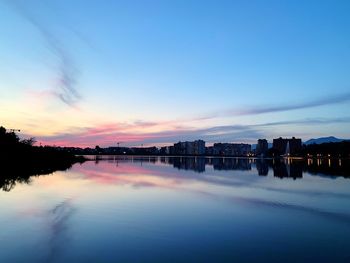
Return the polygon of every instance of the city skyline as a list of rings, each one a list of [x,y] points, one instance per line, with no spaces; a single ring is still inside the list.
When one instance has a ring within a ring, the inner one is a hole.
[[[257,139],[265,138],[271,143],[273,138],[295,136],[305,141],[311,138],[334,136],[349,140],[350,118],[348,111],[350,103],[349,76],[348,72],[350,57],[350,4],[346,1],[218,1],[149,1],[114,1],[101,3],[97,1],[5,1],[0,1],[1,32],[0,51],[0,92],[0,126],[21,130],[21,137],[34,137],[42,144],[83,147],[114,146],[119,142],[127,146],[168,145],[178,141],[204,140],[210,144],[216,142],[240,142],[254,144]]]

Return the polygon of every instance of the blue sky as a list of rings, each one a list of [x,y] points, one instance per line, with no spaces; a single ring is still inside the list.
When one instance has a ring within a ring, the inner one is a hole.
[[[271,139],[278,136],[297,136],[303,139],[332,135],[349,139],[350,117],[348,110],[350,103],[349,71],[350,67],[350,2],[346,1],[164,1],[12,1],[1,0],[0,5],[0,61],[0,116],[4,126],[22,128],[24,136],[34,136],[44,143],[70,145],[110,145],[121,140],[130,145],[149,144],[167,144],[179,140],[203,138],[210,142],[215,141],[253,142],[260,137]]]

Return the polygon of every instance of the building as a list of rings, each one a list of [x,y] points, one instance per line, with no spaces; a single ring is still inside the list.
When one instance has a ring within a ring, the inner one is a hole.
[[[214,147],[212,146],[208,146],[207,148],[206,146],[205,153],[207,156],[211,156],[215,154],[213,154]]]
[[[213,147],[211,150],[211,151],[213,155],[226,156],[247,156],[251,151],[251,146],[250,144],[246,144],[240,143],[241,144],[229,143],[214,143]]]
[[[268,151],[268,141],[265,139],[259,139],[257,143],[256,150],[256,155],[259,156],[266,156]]]
[[[205,141],[201,140],[197,140],[193,142],[193,154],[196,155],[205,155],[205,149],[206,151],[205,145]]]
[[[294,155],[300,153],[300,152],[302,148],[302,143],[301,139],[298,139],[294,137],[290,139],[281,137],[277,139],[273,139],[273,149],[276,155]]]
[[[174,153],[174,146],[163,146],[165,147],[161,147],[160,152],[160,154],[165,155],[173,155]]]
[[[185,141],[187,142],[179,142],[174,144],[174,154],[179,155],[205,155],[205,149],[206,151],[205,145],[205,141],[201,140],[197,140],[192,142]]]
[[[154,147],[134,147],[130,148],[131,154],[140,155],[155,155],[159,154],[159,150],[158,148],[153,146]]]
[[[186,142],[177,142],[179,143],[175,143],[173,147],[174,147],[174,154],[177,155],[186,155]]]

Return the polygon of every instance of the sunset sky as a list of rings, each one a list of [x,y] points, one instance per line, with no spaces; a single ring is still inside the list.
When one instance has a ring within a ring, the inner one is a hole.
[[[238,142],[255,143],[258,138],[299,137],[304,140],[331,135],[341,138],[350,138],[350,1],[279,1],[235,1],[145,0],[135,1],[61,0],[37,1],[0,0],[0,126],[19,129],[22,137],[35,137],[39,143],[66,146],[115,146],[118,141],[124,146],[167,145],[180,140],[202,139],[208,142]]]

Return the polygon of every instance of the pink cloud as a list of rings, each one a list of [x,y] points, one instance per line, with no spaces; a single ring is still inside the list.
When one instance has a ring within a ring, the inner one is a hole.
[[[81,147],[94,147],[95,145],[110,146],[116,145],[117,142],[122,142],[130,145],[138,145],[147,141],[148,140],[158,138],[165,138],[171,136],[177,135],[177,131],[180,131],[179,128],[174,128],[170,131],[150,132],[145,131],[146,128],[161,126],[163,123],[137,121],[131,124],[123,123],[106,123],[96,127],[72,129],[76,131],[71,133],[70,132],[49,136],[38,136],[37,140],[44,145],[72,146]]]
[[[164,126],[164,123],[152,123],[136,122],[131,124],[119,123],[107,123],[96,127],[88,128],[73,128],[72,132],[50,136],[41,136],[37,137],[37,141],[45,145],[69,146],[82,147],[95,147],[96,144],[103,147],[110,146],[116,146],[118,142],[122,142],[123,146],[158,145],[167,145],[182,140],[190,140],[203,139],[209,142],[222,140],[225,141],[239,140],[243,142],[254,141],[262,136],[256,128],[252,126],[236,125],[220,126],[205,128],[198,128],[179,126],[174,125]],[[159,131],[150,131],[144,127],[156,127]]]

